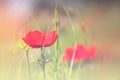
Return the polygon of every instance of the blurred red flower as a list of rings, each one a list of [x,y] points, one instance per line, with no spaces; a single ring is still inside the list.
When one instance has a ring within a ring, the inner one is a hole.
[[[85,32],[88,26],[89,28],[92,24],[92,21],[89,19],[87,20],[81,25],[82,31],[84,31]]]
[[[26,34],[25,38],[22,38],[24,42],[28,45],[33,48],[37,48],[45,46],[44,47],[52,46],[50,45],[54,44],[58,37],[58,35],[56,31],[50,32],[41,32],[37,30],[33,31],[30,31],[30,32]]]
[[[96,48],[92,45],[90,45],[86,50],[86,54],[84,59],[89,60],[93,59],[96,55]]]
[[[90,60],[94,58],[96,54],[96,48],[93,46],[92,45],[87,48],[85,48],[85,46],[81,44],[78,44],[75,50],[75,48],[67,48],[65,52],[65,55],[63,57],[63,61],[66,61],[71,62],[72,60],[73,54],[75,54],[74,61],[76,63],[80,61],[81,60]]]
[[[92,21],[89,19],[84,22],[84,26],[88,27],[92,25]]]

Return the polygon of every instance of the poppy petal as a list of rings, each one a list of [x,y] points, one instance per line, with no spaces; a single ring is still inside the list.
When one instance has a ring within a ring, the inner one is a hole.
[[[91,45],[92,46],[89,46],[86,57],[87,60],[89,60],[93,59],[96,55],[96,48],[95,47]]]
[[[44,36],[40,31],[36,30],[35,31],[31,31],[27,34],[25,38],[23,38],[23,41],[27,43],[25,44],[27,44],[31,47],[33,48],[37,48],[42,46],[42,43],[44,39]]]
[[[63,61],[71,61],[72,59],[74,48],[67,48],[65,52],[65,54],[63,58]]]
[[[47,47],[52,45],[53,44],[54,44],[58,37],[58,35],[56,31],[52,31],[54,32],[44,33],[45,37],[43,44],[43,46]]]

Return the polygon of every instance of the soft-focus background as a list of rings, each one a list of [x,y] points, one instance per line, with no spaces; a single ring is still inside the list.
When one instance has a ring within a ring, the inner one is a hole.
[[[97,50],[97,54],[96,58],[92,62],[92,64],[86,65],[80,68],[80,66],[79,66],[73,71],[72,75],[71,80],[120,80],[120,75],[119,77],[120,71],[120,61],[119,63],[120,57],[120,25],[120,2],[116,0],[111,1],[109,0],[67,0],[61,1],[63,0],[58,0],[58,8],[60,27],[60,42],[62,50],[62,53],[64,53],[65,48],[74,45],[73,35],[70,22],[63,9],[63,5],[67,8],[71,15],[73,23],[74,23],[74,28],[76,29],[76,33],[79,40],[79,42],[84,43],[84,42],[83,38],[87,39],[90,44],[94,44],[96,46]],[[27,80],[28,76],[26,64],[26,60],[25,55],[23,50],[17,47],[17,43],[20,38],[24,36],[24,34],[30,30],[38,29],[42,31],[45,31],[50,24],[50,29],[52,29],[51,25],[52,25],[53,21],[54,9],[56,4],[56,0],[0,0],[0,80]],[[30,63],[32,70],[32,76],[33,80],[37,80],[36,78],[39,70],[39,66],[33,63],[32,63],[31,59],[36,56],[39,56],[39,49],[34,49],[36,50],[31,50],[30,59],[31,63]],[[89,30],[84,34],[88,37],[84,37],[81,33],[83,32],[80,32],[81,26],[84,21],[88,20],[92,18],[92,24],[89,28]]]

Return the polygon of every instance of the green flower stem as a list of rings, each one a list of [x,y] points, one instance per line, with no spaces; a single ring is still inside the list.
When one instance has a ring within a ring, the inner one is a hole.
[[[58,4],[58,0],[56,2],[54,14],[54,30],[57,30],[57,26],[58,18],[58,10],[57,12]]]
[[[31,77],[31,73],[29,60],[29,53],[28,55],[29,51],[28,49],[26,52],[27,64],[28,64],[29,76],[30,80],[32,80]]]
[[[56,63],[55,68],[56,66],[56,80],[59,80],[57,79],[58,77],[58,61],[59,57],[58,46],[58,42],[59,38],[56,43],[56,53],[57,51],[56,55],[57,53],[56,58]]]
[[[58,52],[59,48],[59,36],[58,38],[56,42],[55,49],[56,54],[56,58],[55,62],[56,62],[55,66],[56,74],[55,73],[56,77],[55,75],[56,80],[58,80],[58,76],[59,72],[58,71],[58,67],[59,55],[59,50]],[[59,35],[58,26],[58,10],[57,12],[58,4],[58,0],[56,0],[56,3],[54,13],[54,31],[55,29],[58,33],[58,35]]]

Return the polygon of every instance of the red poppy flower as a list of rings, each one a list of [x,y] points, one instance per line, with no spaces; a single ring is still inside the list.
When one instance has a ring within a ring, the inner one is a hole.
[[[86,49],[84,45],[80,44],[78,44],[76,48],[77,49],[71,48],[67,48],[65,52],[65,55],[63,57],[63,61],[67,61],[71,62],[72,60],[73,54],[75,53],[74,61],[75,63],[80,61],[81,60],[85,60],[83,59],[88,60],[90,60],[94,58],[96,54],[96,50],[94,46],[90,46],[87,50],[87,47]]]
[[[23,41],[28,45],[33,48],[37,48],[45,46],[43,47],[46,47],[51,46],[53,43],[54,45],[54,43],[58,37],[58,35],[56,31],[50,32],[44,33],[46,32],[41,32],[37,30],[33,31],[29,31],[31,32],[27,33],[25,38],[23,38]]]

